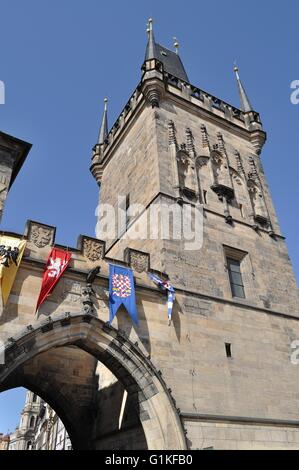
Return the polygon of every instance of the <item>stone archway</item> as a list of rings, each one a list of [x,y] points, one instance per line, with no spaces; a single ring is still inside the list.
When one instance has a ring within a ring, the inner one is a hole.
[[[17,378],[19,369],[30,360],[41,354],[56,348],[74,346],[90,354],[105,365],[111,371],[130,393],[135,395],[139,404],[140,418],[149,450],[175,449],[179,450],[186,449],[186,439],[179,415],[172,398],[160,374],[155,368],[150,360],[125,335],[99,319],[88,315],[66,313],[62,315],[56,315],[54,320],[50,318],[45,322],[38,322],[10,340],[5,347],[5,365],[0,367],[0,392],[12,387],[12,377]],[[40,387],[31,383],[30,388],[38,391]],[[55,406],[61,409],[58,398]],[[70,422],[69,427],[73,430],[74,424]]]

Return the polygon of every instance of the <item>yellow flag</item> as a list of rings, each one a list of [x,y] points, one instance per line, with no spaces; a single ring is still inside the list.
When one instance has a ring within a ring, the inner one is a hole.
[[[2,298],[3,308],[6,304],[16,276],[26,245],[26,241],[16,238],[8,236],[0,236],[0,277]]]

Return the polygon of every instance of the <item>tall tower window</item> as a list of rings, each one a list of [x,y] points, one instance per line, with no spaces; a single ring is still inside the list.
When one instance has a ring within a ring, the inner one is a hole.
[[[126,227],[130,226],[129,225],[131,220],[130,219],[129,213],[130,203],[130,194],[127,194],[126,197],[125,207],[126,215]]]
[[[35,419],[33,415],[30,419],[30,428],[34,428],[35,423]]]
[[[226,262],[227,260],[227,266],[229,277],[232,294],[233,297],[241,298],[245,298],[245,292],[244,287],[241,270],[241,264],[240,260],[235,259],[227,257]]]

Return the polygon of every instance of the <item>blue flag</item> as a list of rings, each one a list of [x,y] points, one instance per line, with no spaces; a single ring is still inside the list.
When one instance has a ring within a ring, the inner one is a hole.
[[[168,296],[168,323],[170,326],[172,317],[173,306],[175,299],[175,290],[171,283],[169,281],[165,281],[161,280],[158,276],[152,273],[147,273],[150,280],[152,280],[162,291],[166,291]]]
[[[138,315],[136,306],[134,282],[133,273],[131,269],[111,264],[109,266],[109,303],[110,317],[109,322],[111,324],[120,306],[123,304],[135,324],[138,325]]]

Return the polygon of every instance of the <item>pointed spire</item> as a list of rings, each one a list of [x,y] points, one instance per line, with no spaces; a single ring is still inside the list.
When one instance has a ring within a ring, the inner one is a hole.
[[[153,27],[153,22],[152,18],[149,18],[147,26],[148,40],[145,57],[145,61],[148,60],[152,59],[157,57],[156,45],[154,36]]]
[[[250,102],[242,83],[239,74],[239,69],[237,65],[235,64],[234,68],[234,72],[235,72],[238,85],[239,92],[241,104],[241,110],[244,112],[248,112],[253,111],[253,108]]]
[[[145,56],[145,62],[150,60],[155,59],[160,62],[163,66],[163,71],[171,75],[184,81],[185,82],[189,83],[189,80],[185,70],[182,62],[178,54],[178,50],[176,50],[176,53],[161,45],[155,41],[153,30],[153,20],[150,18],[148,21],[147,27],[148,39]],[[177,49],[179,45],[176,39],[174,46]],[[144,71],[144,63],[142,69]]]
[[[103,115],[102,122],[99,134],[98,143],[99,145],[103,145],[108,135],[108,125],[107,106],[108,100],[106,97],[104,100],[104,111]]]

